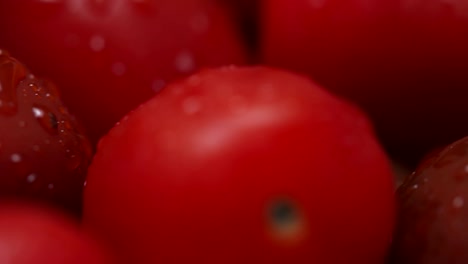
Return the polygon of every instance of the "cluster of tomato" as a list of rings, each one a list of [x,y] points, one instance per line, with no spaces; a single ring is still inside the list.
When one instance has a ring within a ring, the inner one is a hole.
[[[468,138],[468,123],[459,120],[468,110],[465,106],[468,83],[468,7],[460,0],[114,0],[0,0],[0,263],[30,264],[87,263],[91,264],[202,263],[206,264],[273,263],[351,263],[368,264],[465,263],[468,259],[468,211],[464,206],[468,190]],[[395,190],[401,179],[392,170],[392,162],[405,170],[419,167]]]

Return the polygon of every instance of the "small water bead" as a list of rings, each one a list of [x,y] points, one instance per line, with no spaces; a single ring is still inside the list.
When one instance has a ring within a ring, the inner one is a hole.
[[[238,66],[237,66],[233,64],[228,64],[230,65],[227,65],[219,67],[220,70],[224,72],[228,72],[238,69]]]
[[[176,85],[171,87],[172,88],[171,91],[174,96],[178,96],[182,94],[183,94],[184,90],[184,87],[180,85]]]
[[[39,2],[46,3],[60,3],[64,1],[62,0],[39,0]]]
[[[195,66],[195,62],[192,54],[188,51],[181,51],[176,57],[174,63],[177,70],[182,73],[188,73],[194,70]]]
[[[200,76],[197,74],[193,74],[195,75],[190,76],[187,82],[188,82],[189,85],[194,86],[198,86],[200,85],[202,80]]]
[[[210,23],[209,19],[207,15],[203,13],[201,13],[194,16],[190,19],[189,23],[192,29],[195,33],[203,33],[207,31],[209,27]]]
[[[100,52],[101,51],[105,48],[106,43],[105,38],[99,35],[95,35],[90,38],[89,45],[92,51],[96,52]]]
[[[26,178],[26,180],[28,183],[32,183],[36,181],[37,177],[37,175],[33,173],[29,174]]]
[[[233,113],[240,114],[246,112],[248,109],[244,97],[236,95],[234,95],[229,97],[228,104],[230,108],[230,109]]]
[[[166,85],[166,82],[165,81],[160,79],[157,79],[153,81],[151,85],[151,89],[156,93],[160,92]]]
[[[195,114],[201,110],[202,106],[201,101],[200,103],[199,99],[192,97],[188,97],[190,98],[186,98],[182,103],[182,109],[184,113],[188,115],[192,115]]]
[[[10,158],[13,163],[18,163],[22,161],[22,156],[20,154],[16,153],[15,153],[11,155]]]
[[[32,108],[33,113],[36,118],[40,118],[44,117],[45,114],[43,110],[39,108],[35,107]]]
[[[113,7],[118,6],[116,5],[115,5],[114,1],[102,0],[92,0],[90,1],[85,1],[86,6],[87,4],[87,8],[90,12],[94,12],[97,16],[97,17],[104,16],[111,12]],[[79,0],[78,3],[80,2]]]
[[[468,173],[468,163],[466,166],[465,164],[464,171],[466,173]]]
[[[36,84],[34,83],[30,83],[28,86],[36,93],[40,92],[41,90],[42,92],[42,88]]]
[[[323,7],[327,1],[325,0],[309,0],[309,3],[312,8],[319,9]]]
[[[26,122],[24,121],[19,121],[18,124],[18,126],[22,128],[26,127]]]
[[[68,154],[67,157],[66,163],[67,169],[71,170],[75,170],[76,169],[82,164],[83,160],[81,156],[82,155],[74,154]]]
[[[65,45],[66,46],[72,48],[79,46],[81,41],[80,37],[76,34],[74,34],[70,33],[65,36],[63,41]]]
[[[124,63],[120,62],[116,62],[112,64],[111,69],[112,73],[116,76],[123,76],[125,74],[126,70],[126,65]]]
[[[458,196],[454,198],[452,202],[453,207],[458,209],[463,207],[464,205],[464,199],[460,196]]]
[[[273,84],[267,83],[269,84],[265,84],[259,87],[259,94],[260,98],[265,100],[269,101],[275,98],[275,94],[276,92],[274,88]]]
[[[32,111],[34,116],[38,121],[43,128],[49,133],[54,135],[58,133],[58,121],[56,115],[54,114],[44,106],[39,106],[35,105],[37,106],[33,106]]]

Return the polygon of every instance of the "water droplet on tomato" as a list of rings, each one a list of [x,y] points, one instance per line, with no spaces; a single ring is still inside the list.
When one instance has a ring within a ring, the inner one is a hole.
[[[33,173],[29,174],[26,178],[26,180],[28,183],[32,183],[36,181],[37,177],[37,175]]]
[[[174,96],[176,96],[181,95],[184,91],[184,87],[179,85],[174,85],[176,86],[172,86],[172,90],[171,91]]]
[[[324,6],[327,1],[325,0],[309,0],[309,3],[312,8],[314,8],[318,9],[324,7]]]
[[[459,196],[457,196],[453,199],[452,204],[452,206],[457,209],[462,208],[464,205],[464,201],[463,197]]]
[[[98,35],[93,35],[90,40],[89,45],[92,51],[97,52],[98,52],[102,51],[105,47],[105,40],[102,36]]]
[[[109,13],[114,4],[114,1],[100,0],[88,0],[87,3],[88,7],[91,12],[95,12],[98,16],[103,15],[105,15]]]
[[[124,63],[120,62],[117,62],[112,64],[111,69],[112,73],[117,76],[121,76],[125,74],[126,70],[126,67]]]
[[[64,1],[62,0],[39,0],[39,2],[46,3],[60,3]]]
[[[192,86],[198,86],[200,85],[202,80],[200,76],[197,74],[193,74],[195,75],[190,76],[188,80],[188,84]]]
[[[15,153],[10,156],[10,160],[14,163],[18,163],[22,161],[22,156],[20,154],[16,153]]]
[[[186,51],[181,51],[176,57],[174,63],[177,70],[182,73],[188,73],[194,70],[195,66],[195,62],[193,56],[190,52]]]
[[[72,154],[67,154],[67,158],[66,165],[69,170],[74,170],[76,169],[81,165],[82,161],[81,155],[78,155],[74,153]]]
[[[200,111],[202,107],[201,102],[197,99],[193,97],[189,97],[189,98],[184,99],[182,103],[182,109],[185,114],[190,115],[196,114],[196,113]]]
[[[229,104],[230,110],[234,113],[239,114],[245,112],[247,109],[246,103],[244,98],[241,96],[235,95],[229,97],[228,106]]]
[[[275,95],[275,90],[273,85],[268,83],[269,84],[265,84],[259,87],[259,94],[260,98],[266,100],[270,100],[274,99]]]
[[[207,15],[203,13],[201,13],[192,17],[189,22],[192,29],[195,33],[202,33],[207,31],[210,23]]]
[[[152,90],[156,93],[160,92],[166,85],[166,82],[165,81],[160,79],[157,79],[153,81],[151,86]]]
[[[64,39],[64,42],[67,47],[75,48],[75,47],[79,46],[80,42],[80,38],[77,34],[73,34],[69,33],[71,34],[67,34]]]
[[[39,106],[35,105],[32,109],[33,114],[36,119],[45,130],[49,133],[54,135],[58,133],[58,121],[56,115],[49,110],[45,107],[43,106]]]
[[[33,92],[37,93],[41,91],[42,89],[41,87],[34,83],[30,83],[29,86],[32,90]]]

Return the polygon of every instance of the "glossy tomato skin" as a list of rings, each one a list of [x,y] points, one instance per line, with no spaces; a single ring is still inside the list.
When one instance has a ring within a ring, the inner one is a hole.
[[[468,213],[466,202],[468,191],[467,177],[468,169],[468,137],[465,137],[441,149],[435,150],[430,154],[426,158],[412,175],[408,176],[399,188],[397,193],[398,203],[398,224],[395,231],[390,264],[415,264],[422,263],[426,264],[439,263],[464,263],[468,261],[468,248],[467,239],[468,227],[467,223]]]
[[[66,210],[77,215],[81,211],[83,186],[87,170],[93,154],[92,147],[79,123],[64,105],[54,84],[38,78],[20,62],[3,50],[0,51],[0,199],[8,198],[25,199],[36,201],[43,201]]]
[[[283,71],[259,67],[246,68],[226,68],[203,71],[185,80],[171,84],[158,95],[127,116],[100,142],[96,156],[89,170],[84,203],[84,225],[103,237],[128,263],[289,263],[293,264],[318,263],[381,263],[390,239],[393,225],[394,209],[392,174],[387,159],[377,142],[365,117],[355,108],[331,95],[305,78]]]
[[[306,73],[327,88],[359,104],[370,116],[374,122],[379,135],[390,152],[406,163],[414,165],[430,150],[450,143],[468,134],[468,126],[452,117],[467,113],[465,105],[467,78],[468,40],[468,20],[465,1],[419,0],[373,0],[369,1],[355,0],[331,0],[319,1],[297,0],[263,0],[262,5],[262,42],[261,46],[263,62]]]
[[[43,207],[14,203],[1,203],[0,208],[0,263],[17,264],[81,264],[85,263],[90,264],[109,264],[116,263],[104,248],[88,235],[78,228],[76,224],[69,219],[56,212]]]
[[[104,1],[82,0],[46,1],[26,0],[22,1],[0,1],[0,46],[9,50],[37,74],[50,78],[60,87],[64,101],[84,124],[94,143],[125,114],[148,99],[169,81],[187,74],[200,67],[215,66],[227,64],[242,64],[245,60],[244,46],[240,38],[236,27],[224,10],[212,1],[200,0],[152,0],[142,1],[122,0]]]

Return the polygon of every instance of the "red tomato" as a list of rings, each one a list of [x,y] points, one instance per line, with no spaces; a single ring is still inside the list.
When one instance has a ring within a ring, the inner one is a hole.
[[[375,139],[367,120],[357,109],[326,92],[307,79],[287,72],[266,68],[227,68],[203,71],[185,80],[171,84],[158,95],[128,116],[102,140],[89,171],[84,197],[84,225],[103,237],[128,263],[217,263],[287,263],[294,264],[317,263],[382,263],[391,237],[394,213],[392,174],[387,158]]]
[[[441,149],[435,150],[430,154],[426,158],[412,175],[406,178],[402,185],[397,189],[398,211],[398,224],[395,231],[389,264],[409,264],[422,263],[427,264],[450,263],[468,263],[468,244],[467,240],[468,228],[468,208],[467,204],[468,190],[467,176],[468,172],[468,137],[465,137]]]
[[[101,136],[129,111],[149,98],[169,81],[189,73],[200,67],[243,63],[245,59],[244,48],[236,28],[223,9],[208,0],[119,0],[105,1],[83,0],[42,1],[32,0],[0,1],[0,46],[10,51],[12,55],[24,62],[35,73],[52,79],[61,89],[63,101],[84,124],[94,142]]]
[[[56,88],[53,84],[35,77],[21,62],[10,56],[4,51],[0,49],[0,195],[2,199],[6,197],[25,198],[32,200],[48,201],[52,204],[76,213],[81,212],[83,186],[87,170],[92,158],[93,153],[91,145],[73,116],[68,111],[58,95]]]
[[[0,263],[7,264],[107,264],[113,263],[111,259],[99,245],[67,218],[43,208],[34,208],[29,206],[14,204],[2,204],[0,207]]]
[[[414,165],[427,152],[436,147],[450,143],[468,134],[468,124],[456,118],[468,114],[466,103],[468,80],[468,21],[466,1],[422,0],[264,0],[262,8],[262,51],[264,61],[270,64],[296,70],[307,74],[332,91],[356,102],[367,111],[372,118],[384,143],[395,157]]]

